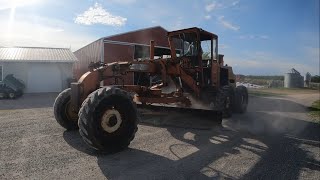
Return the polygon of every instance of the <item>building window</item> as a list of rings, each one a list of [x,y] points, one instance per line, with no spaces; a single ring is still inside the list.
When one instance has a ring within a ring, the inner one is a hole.
[[[3,81],[3,66],[0,65],[0,82]]]

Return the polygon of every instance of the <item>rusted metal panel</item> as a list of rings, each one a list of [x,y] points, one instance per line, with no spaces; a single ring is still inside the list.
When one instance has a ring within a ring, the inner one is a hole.
[[[107,63],[118,61],[128,61],[133,60],[134,56],[134,44],[145,45],[149,45],[151,40],[155,40],[155,46],[168,48],[169,46],[167,39],[167,35],[168,31],[158,25],[157,27],[153,27],[134,31],[111,36],[102,38],[74,52],[75,56],[78,58],[79,62],[74,64],[73,71],[75,78],[80,79],[81,75],[88,71],[88,65],[92,62],[97,62],[99,61]],[[125,79],[125,83],[129,84],[133,84],[133,73],[129,72]],[[104,82],[107,84],[112,83],[107,80]]]
[[[133,60],[134,52],[134,46],[130,46],[114,44],[106,44],[105,42],[104,47],[104,62],[107,63],[123,61],[131,61]],[[134,80],[132,72],[128,72],[123,78],[124,79],[123,83],[129,85],[133,85]],[[105,86],[106,85],[111,84],[115,84],[114,83],[113,79],[108,79],[104,81]]]
[[[140,44],[144,44],[149,45],[151,39],[155,41],[155,46],[158,46],[169,47],[167,36],[168,31],[163,28],[159,26],[156,27],[153,27],[139,30],[125,33],[108,37],[103,38],[106,40],[108,40],[117,41],[135,43]]]

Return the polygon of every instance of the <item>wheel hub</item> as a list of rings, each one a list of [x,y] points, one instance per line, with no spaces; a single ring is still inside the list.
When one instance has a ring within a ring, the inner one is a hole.
[[[14,93],[9,93],[9,97],[12,98],[15,96]]]
[[[101,121],[101,125],[104,130],[109,133],[112,133],[118,130],[119,129],[122,122],[122,119],[120,114],[119,111],[118,111],[114,109],[108,109],[103,115]]]
[[[75,121],[79,120],[78,119],[78,115],[77,112],[75,112],[72,108],[70,100],[66,105],[65,112],[68,118],[69,119]]]
[[[116,125],[117,123],[117,119],[115,115],[114,114],[111,118],[110,116],[110,119],[108,123],[109,126],[112,127]]]

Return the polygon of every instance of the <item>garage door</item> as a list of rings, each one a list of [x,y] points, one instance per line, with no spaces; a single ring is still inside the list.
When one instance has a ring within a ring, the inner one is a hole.
[[[29,66],[28,73],[28,80],[26,90],[26,92],[30,93],[45,92],[60,92],[62,84],[61,79],[61,73],[59,69],[56,64],[37,64],[33,63]]]

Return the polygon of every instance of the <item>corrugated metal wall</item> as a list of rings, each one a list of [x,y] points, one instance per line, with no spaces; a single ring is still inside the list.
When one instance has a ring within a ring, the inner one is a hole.
[[[73,72],[74,78],[79,79],[84,73],[88,71],[88,66],[90,63],[91,62],[98,62],[102,60],[103,52],[103,39],[100,39],[74,52],[75,55],[79,61],[73,65]]]
[[[155,42],[155,46],[158,46],[169,47],[167,36],[168,31],[167,31],[163,28],[159,26],[151,28],[149,28],[135,31],[122,34],[109,37],[106,37],[105,40],[117,41],[133,43],[150,45],[150,40],[154,40]]]
[[[155,27],[139,30],[121,34],[108,37],[102,38],[74,52],[79,61],[79,62],[74,65],[73,72],[75,78],[80,79],[81,75],[88,71],[88,66],[90,62],[94,62],[101,61],[101,59],[106,63],[118,61],[132,61],[134,58],[134,44],[150,45],[150,40],[154,40],[156,46],[169,47],[167,36],[167,31],[158,25],[157,27]],[[133,74],[129,72],[125,80],[124,84],[133,84]],[[106,84],[114,83],[107,80],[105,83]]]
[[[104,48],[104,57],[105,63],[109,63],[119,61],[132,61],[134,56],[134,46],[127,45],[111,44],[105,43]],[[124,79],[124,83],[127,84],[133,84],[133,73],[128,73]],[[103,83],[108,84],[112,84],[113,82],[113,78],[112,81],[108,80],[107,80]]]
[[[286,73],[284,76],[284,87],[287,88],[302,88],[304,85],[303,76],[299,75],[301,74],[290,73]]]

